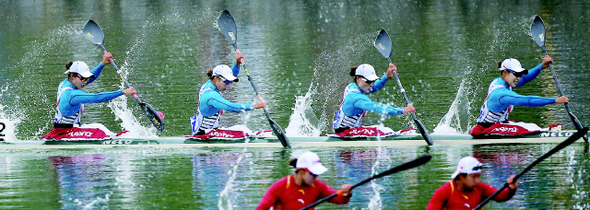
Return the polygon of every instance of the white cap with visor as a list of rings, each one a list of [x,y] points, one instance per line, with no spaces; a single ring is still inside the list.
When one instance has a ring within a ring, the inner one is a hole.
[[[456,171],[450,176],[454,180],[457,175],[462,173],[466,174],[470,174],[481,173],[482,171],[482,164],[476,158],[470,156],[460,159]]]
[[[356,68],[355,75],[363,77],[369,81],[374,81],[380,78],[376,75],[375,70],[371,65],[367,64],[361,64]]]
[[[87,64],[85,62],[81,61],[75,61],[66,72],[63,73],[65,74],[72,73],[76,73],[81,75],[81,76],[85,78],[89,78],[95,76],[89,70],[89,68]]]
[[[221,76],[227,80],[235,82],[238,82],[239,80],[238,78],[233,75],[233,71],[232,70],[229,66],[225,65],[217,65],[213,70],[213,75]]]
[[[310,172],[316,175],[320,175],[325,172],[329,170],[328,169],[322,165],[320,159],[318,155],[312,152],[306,151],[308,152],[305,152],[297,159],[296,166],[297,169],[306,169]]]

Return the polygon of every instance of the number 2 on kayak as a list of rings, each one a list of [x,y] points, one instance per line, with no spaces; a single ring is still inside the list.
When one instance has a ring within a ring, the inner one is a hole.
[[[1,126],[0,131],[0,141],[4,141],[4,138],[2,138],[6,135],[4,134],[3,133],[3,132],[6,127],[5,123],[0,121],[0,128]]]

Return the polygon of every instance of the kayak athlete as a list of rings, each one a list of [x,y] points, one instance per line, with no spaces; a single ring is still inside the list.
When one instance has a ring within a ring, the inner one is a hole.
[[[490,185],[479,181],[481,176],[482,168],[482,164],[474,157],[469,156],[461,159],[458,164],[456,171],[451,176],[452,180],[446,183],[435,191],[431,199],[426,208],[426,210],[438,210],[447,209],[462,210],[460,209],[470,210],[474,208],[488,197],[495,193],[497,189]],[[506,201],[512,198],[516,192],[518,185],[518,181],[514,179],[516,175],[511,175],[507,180],[509,187],[500,192],[493,200],[500,202]]]
[[[513,110],[514,106],[521,106],[538,107],[556,103],[557,104],[567,103],[569,100],[565,95],[557,98],[550,98],[535,96],[525,96],[515,93],[512,89],[522,86],[536,78],[542,69],[546,68],[553,62],[551,56],[545,56],[541,64],[530,70],[524,69],[519,61],[513,58],[506,59],[497,65],[502,77],[495,78],[490,84],[488,90],[488,94],[480,110],[480,114],[476,121],[477,125],[470,130],[470,134],[475,137],[492,134],[511,135],[518,135],[527,134],[536,130],[538,132],[541,128],[532,123],[520,124],[509,123],[508,114]]]
[[[199,91],[199,99],[197,113],[193,116],[190,119],[193,137],[210,138],[207,134],[219,128],[220,126],[220,120],[224,110],[238,113],[252,110],[262,108],[266,106],[266,102],[262,101],[252,104],[247,104],[233,103],[223,98],[221,93],[227,89],[231,83],[240,81],[237,77],[242,61],[245,61],[243,56],[239,50],[236,50],[236,61],[232,67],[225,65],[219,65],[207,72],[208,81],[202,85]],[[220,130],[211,134],[217,133],[222,136],[232,136],[235,134],[223,134],[226,130]]]
[[[390,63],[386,75],[380,78],[376,74],[373,66],[366,64],[362,64],[357,67],[351,68],[350,75],[354,77],[354,81],[345,88],[343,96],[343,100],[335,116],[335,119],[333,123],[333,128],[336,134],[341,134],[342,137],[348,135],[355,135],[361,133],[376,133],[363,131],[366,128],[361,127],[361,122],[367,111],[372,111],[387,115],[398,115],[411,113],[417,111],[410,103],[403,109],[392,107],[388,105],[371,101],[367,94],[372,94],[382,89],[390,78],[394,78],[398,68],[393,64]]]
[[[322,165],[319,156],[312,152],[306,151],[299,158],[290,160],[289,164],[296,168],[295,174],[290,175],[279,180],[270,186],[256,209],[259,210],[267,210],[272,207],[275,210],[301,209],[323,198],[339,192],[316,178],[328,170],[328,169]],[[341,194],[327,201],[336,204],[344,204],[348,203],[352,195],[351,188],[352,184],[345,184],[341,186]]]
[[[80,123],[81,116],[84,110],[84,104],[91,103],[99,103],[109,101],[124,94],[127,95],[135,94],[138,92],[132,87],[127,89],[110,92],[92,93],[87,93],[81,90],[87,85],[98,79],[104,66],[110,64],[109,58],[112,58],[112,54],[108,52],[103,54],[103,59],[101,63],[91,71],[86,63],[82,61],[69,62],[66,66],[67,71],[63,73],[69,76],[59,84],[57,92],[57,100],[56,111],[54,119],[54,127],[49,133],[42,137],[44,139],[52,139],[59,140],[63,138],[70,139],[100,139],[115,135],[100,123],[98,126],[93,125],[85,126]]]

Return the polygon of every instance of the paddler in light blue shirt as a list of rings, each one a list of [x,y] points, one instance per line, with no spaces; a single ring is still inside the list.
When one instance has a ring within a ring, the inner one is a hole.
[[[192,135],[202,135],[209,131],[220,127],[220,119],[223,111],[240,112],[250,111],[250,110],[262,108],[266,106],[266,102],[262,101],[252,104],[247,104],[233,103],[223,98],[221,92],[225,91],[230,85],[231,83],[239,81],[238,77],[241,62],[245,61],[243,56],[239,50],[236,50],[236,61],[231,68],[226,65],[218,65],[213,69],[209,69],[207,73],[208,81],[202,85],[199,91],[199,100],[197,112],[195,115],[190,118],[192,130]]]
[[[478,123],[470,132],[473,136],[482,135],[483,130],[497,123],[508,123],[508,114],[512,111],[514,106],[521,106],[538,107],[556,103],[559,104],[568,103],[569,99],[565,96],[555,98],[551,98],[535,96],[524,96],[516,93],[511,89],[522,86],[536,78],[541,71],[549,66],[553,61],[551,57],[546,55],[541,64],[530,70],[524,69],[519,61],[513,58],[506,59],[502,62],[498,64],[498,69],[502,76],[495,79],[490,83],[488,90],[488,95],[483,104],[480,110],[480,114],[476,121]]]
[[[340,133],[352,128],[360,127],[363,118],[367,111],[371,111],[387,115],[398,115],[411,113],[416,111],[414,107],[409,103],[404,109],[392,107],[388,105],[371,101],[371,99],[366,95],[374,93],[382,89],[390,78],[394,78],[394,73],[397,73],[397,67],[393,64],[389,64],[389,65],[386,75],[380,78],[376,74],[374,68],[368,64],[362,64],[357,67],[351,68],[350,75],[354,77],[354,82],[350,84],[345,88],[344,93],[343,100],[338,111],[336,113],[336,117],[333,123],[333,128],[336,133]]]
[[[84,104],[89,103],[99,103],[108,101],[124,94],[129,95],[137,93],[133,87],[127,89],[110,92],[92,93],[87,93],[81,90],[86,86],[96,80],[101,73],[104,66],[110,64],[109,58],[112,58],[112,54],[107,52],[103,54],[103,60],[97,67],[90,71],[88,65],[82,61],[69,62],[66,66],[67,71],[63,73],[69,76],[59,84],[57,92],[57,102],[56,111],[54,119],[54,128],[45,136],[42,138],[49,139],[55,139],[60,132],[54,129],[67,129],[80,126],[81,115],[84,109]]]

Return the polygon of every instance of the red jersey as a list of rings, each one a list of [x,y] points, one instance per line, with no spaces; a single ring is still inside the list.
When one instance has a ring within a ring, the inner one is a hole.
[[[257,210],[266,210],[272,208],[276,210],[301,209],[325,197],[338,192],[322,181],[316,179],[311,186],[300,186],[295,183],[294,179],[294,175],[290,175],[279,180],[272,185],[271,185],[258,205]],[[337,204],[345,204],[349,202],[350,196],[337,196],[328,201]]]
[[[456,184],[454,180],[446,183],[435,191],[433,196],[425,210],[460,209],[470,210],[474,208],[498,190],[489,184],[479,182],[470,192],[462,192],[456,189]],[[493,200],[500,202],[506,201],[512,198],[516,191],[517,190],[511,190],[507,188],[497,195]]]

